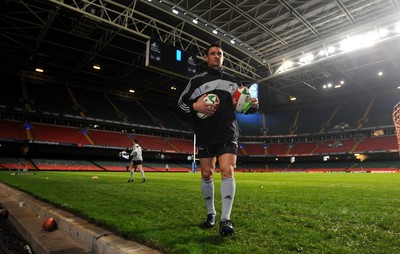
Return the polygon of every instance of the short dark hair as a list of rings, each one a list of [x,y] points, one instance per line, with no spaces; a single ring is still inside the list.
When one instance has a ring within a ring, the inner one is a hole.
[[[217,47],[222,49],[223,50],[222,46],[218,43],[211,43],[206,49],[205,53],[206,53],[207,56],[209,51],[209,50],[214,47]]]

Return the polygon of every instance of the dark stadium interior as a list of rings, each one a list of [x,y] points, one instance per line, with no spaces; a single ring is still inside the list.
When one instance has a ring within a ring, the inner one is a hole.
[[[296,103],[335,100],[338,96],[352,99],[366,94],[394,93],[399,83],[399,38],[397,30],[399,5],[397,1],[362,0],[350,1],[268,1],[262,4],[257,1],[241,1],[236,4],[232,1],[106,1],[61,1],[57,0],[39,1],[8,0],[1,3],[1,71],[34,80],[38,83],[67,84],[89,88],[99,91],[128,95],[127,90],[134,89],[136,98],[142,101],[149,101],[175,106],[177,97],[186,85],[187,78],[150,69],[145,66],[146,42],[151,38],[196,54],[200,67],[205,47],[211,42],[221,42],[227,52],[226,67],[237,73],[246,85],[257,82],[262,86],[262,108],[267,109],[283,103],[288,103],[290,97],[297,97]],[[382,34],[386,31],[373,46],[349,52],[340,49],[340,41],[371,33]],[[282,63],[287,60],[294,61],[312,52],[315,60],[281,72]],[[329,82],[335,84],[343,80],[345,84],[339,89],[326,90],[321,87]],[[326,56],[318,58],[320,50],[326,50]],[[42,74],[34,71],[38,67],[46,69]],[[93,70],[92,65],[100,65],[102,70]],[[175,14],[171,12],[172,6],[181,13]],[[379,71],[384,71],[383,76],[376,76]],[[211,30],[217,30],[219,34],[213,34]],[[192,22],[197,17],[198,25]],[[337,49],[332,54],[330,48]],[[172,85],[177,90],[171,90]]]
[[[146,67],[146,43],[150,40],[162,42],[164,46],[178,48],[195,56],[200,72],[205,48],[210,42],[220,42],[227,53],[225,61],[226,68],[238,75],[246,86],[257,83],[260,106],[259,114],[238,116],[240,132],[239,166],[262,169],[288,167],[290,158],[295,155],[298,168],[308,168],[300,163],[310,163],[317,167],[325,167],[327,163],[346,163],[338,167],[344,170],[355,166],[361,167],[360,161],[354,157],[355,153],[369,154],[367,161],[398,162],[398,149],[392,115],[393,108],[399,101],[400,69],[399,2],[395,1],[338,0],[334,1],[231,1],[111,1],[7,0],[0,3],[0,71],[2,78],[0,136],[3,161],[25,158],[30,169],[40,169],[35,163],[35,159],[78,160],[89,168],[101,170],[107,167],[95,162],[100,156],[116,163],[112,170],[122,170],[124,162],[117,156],[118,152],[130,146],[130,135],[141,138],[149,162],[148,169],[162,168],[166,161],[180,164],[174,168],[190,167],[187,157],[193,153],[192,131],[189,120],[177,108],[177,99],[191,76]],[[345,41],[353,43],[351,49],[345,49]],[[323,156],[332,156],[327,162],[322,162]],[[330,82],[331,88],[322,88]],[[291,61],[292,66],[284,65]]]

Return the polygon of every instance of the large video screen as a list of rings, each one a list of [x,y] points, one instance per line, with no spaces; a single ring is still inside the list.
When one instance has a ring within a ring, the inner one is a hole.
[[[196,57],[194,54],[161,42],[153,40],[148,40],[146,48],[146,59],[145,66],[151,68],[164,72],[186,78],[189,78],[196,74],[197,66],[196,61]]]

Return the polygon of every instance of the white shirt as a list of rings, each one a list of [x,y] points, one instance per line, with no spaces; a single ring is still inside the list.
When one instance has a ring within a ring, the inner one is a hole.
[[[142,149],[140,145],[138,144],[134,144],[136,145],[133,145],[131,154],[132,160],[139,161],[139,160],[141,161],[143,160],[142,153]]]

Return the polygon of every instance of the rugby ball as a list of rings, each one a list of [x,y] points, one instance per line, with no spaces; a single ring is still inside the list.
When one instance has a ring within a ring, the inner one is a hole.
[[[210,94],[212,93],[208,94],[207,95],[207,96],[203,98],[203,102],[209,103],[214,105],[212,106],[208,106],[211,107],[215,107],[213,108],[218,109],[220,101],[218,96],[215,94]],[[204,119],[208,117],[207,115],[199,112],[197,112],[197,116],[202,119]]]
[[[8,210],[4,209],[0,209],[0,217],[3,218],[8,218],[8,213],[9,215]]]
[[[57,228],[57,224],[55,220],[55,219],[50,217],[50,218],[45,219],[45,220],[42,224],[42,229],[46,231],[52,231],[56,229]]]
[[[248,88],[244,86],[242,87],[240,87],[235,90],[232,95],[233,106],[236,112],[243,113],[245,113],[251,106],[251,99],[250,101],[251,96],[250,93],[249,88]]]

